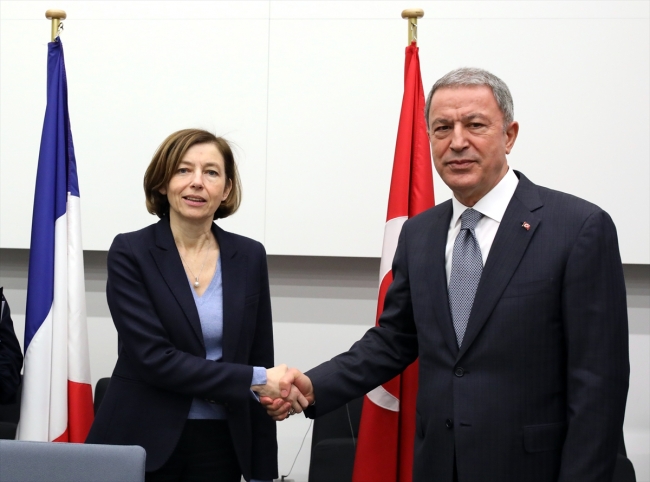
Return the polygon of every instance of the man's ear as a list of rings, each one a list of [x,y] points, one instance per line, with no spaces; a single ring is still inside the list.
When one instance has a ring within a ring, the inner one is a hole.
[[[519,126],[518,122],[514,121],[508,126],[505,134],[506,136],[506,154],[510,153],[515,143],[518,134]]]

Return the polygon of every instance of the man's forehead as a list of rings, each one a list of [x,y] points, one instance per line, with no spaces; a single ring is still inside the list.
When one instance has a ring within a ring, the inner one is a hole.
[[[492,89],[487,85],[480,84],[482,85],[459,85],[445,86],[437,89],[433,95],[432,102],[436,100],[436,99],[452,97],[460,97],[470,99],[478,97],[484,97],[491,96],[494,100],[494,95]]]
[[[491,88],[485,85],[472,85],[466,86],[455,86],[443,87],[435,91],[432,98],[430,117],[435,113],[433,111],[467,109],[472,110],[486,108],[495,108],[499,110],[497,103]]]

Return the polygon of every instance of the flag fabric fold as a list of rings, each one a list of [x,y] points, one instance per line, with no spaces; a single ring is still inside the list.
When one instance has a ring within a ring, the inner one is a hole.
[[[24,345],[25,353],[21,415],[17,438],[21,440],[84,442],[93,420],[93,407],[89,360],[82,245],[81,236],[79,187],[68,110],[67,83],[62,42],[58,39],[48,44],[47,79],[47,102],[38,162],[31,235]]]
[[[379,290],[377,308],[377,323],[383,309],[385,296],[392,279],[391,267],[402,225],[409,218],[433,206],[434,202],[432,165],[430,148],[424,116],[425,101],[417,46],[414,42],[406,48],[404,80],[404,91],[398,129],[380,268]],[[416,361],[399,376],[368,393],[364,400],[354,465],[353,482],[410,482],[412,478],[413,444],[415,433],[415,407],[417,388],[418,366]]]

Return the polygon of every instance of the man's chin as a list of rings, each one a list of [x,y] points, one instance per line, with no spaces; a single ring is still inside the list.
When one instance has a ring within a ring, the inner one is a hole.
[[[473,168],[472,170],[454,171],[447,171],[442,178],[443,182],[454,192],[468,190],[472,190],[476,187],[480,180],[477,174]]]

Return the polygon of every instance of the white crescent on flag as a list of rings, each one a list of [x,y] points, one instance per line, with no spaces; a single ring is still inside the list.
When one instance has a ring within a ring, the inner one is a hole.
[[[400,216],[387,221],[385,227],[382,254],[380,266],[380,274],[379,285],[381,290],[382,283],[385,277],[390,273],[400,233],[403,225],[408,218],[407,216]],[[367,397],[375,404],[387,410],[398,412],[400,405],[399,399],[387,391],[381,385],[368,393]]]

